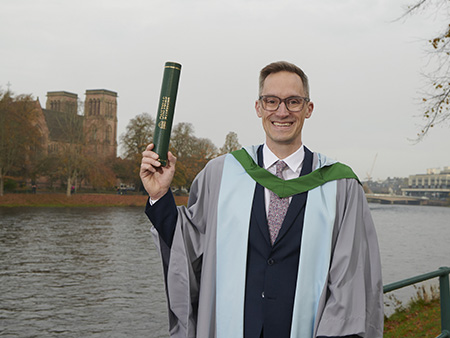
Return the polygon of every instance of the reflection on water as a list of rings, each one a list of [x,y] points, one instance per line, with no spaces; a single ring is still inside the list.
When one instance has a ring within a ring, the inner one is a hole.
[[[160,261],[150,234],[149,223],[141,208],[0,208],[0,337],[48,337],[52,336],[71,337],[167,337],[167,314]],[[370,204],[379,239],[385,284],[450,265],[450,246],[446,242],[450,237],[450,208],[415,206],[398,206]],[[411,288],[398,292],[398,298],[407,301],[416,290]]]
[[[29,209],[15,208],[11,209],[0,209],[0,336],[5,337],[47,337],[55,335],[69,337],[167,337],[166,309],[159,258],[150,235],[149,224],[141,208],[37,208]]]

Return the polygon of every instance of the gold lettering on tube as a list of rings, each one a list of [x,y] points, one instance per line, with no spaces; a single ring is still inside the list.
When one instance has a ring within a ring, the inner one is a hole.
[[[161,107],[159,117],[160,120],[167,120],[170,103],[170,97],[164,96],[162,99],[161,103]]]

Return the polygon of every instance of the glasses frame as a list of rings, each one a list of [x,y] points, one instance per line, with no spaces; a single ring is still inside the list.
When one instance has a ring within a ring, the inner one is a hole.
[[[297,112],[302,111],[305,106],[305,103],[310,102],[310,98],[298,96],[291,96],[284,99],[282,99],[274,95],[263,95],[259,97],[260,102],[261,101],[263,109],[267,111],[277,111],[279,108],[282,102],[284,103],[287,110],[291,112]],[[293,98],[303,100],[303,104],[299,110],[293,110],[289,109],[287,104],[286,101],[290,99],[295,99]],[[278,99],[279,101],[278,105],[276,109],[268,109],[265,107],[266,103],[265,104],[264,98],[271,98],[269,97]]]

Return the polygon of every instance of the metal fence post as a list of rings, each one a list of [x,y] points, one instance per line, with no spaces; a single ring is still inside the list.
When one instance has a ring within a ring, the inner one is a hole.
[[[444,333],[446,331],[450,334],[450,292],[449,277],[449,273],[448,268],[441,267],[442,270],[447,270],[447,273],[439,277],[440,293],[441,320],[441,329]]]

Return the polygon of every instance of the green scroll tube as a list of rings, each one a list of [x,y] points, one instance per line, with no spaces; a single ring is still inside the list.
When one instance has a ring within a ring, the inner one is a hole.
[[[178,88],[179,80],[182,65],[174,62],[166,62],[165,65],[161,90],[159,106],[157,113],[156,123],[153,142],[155,146],[154,150],[159,156],[159,160],[163,166],[167,166],[167,155],[169,148],[170,137],[174,115],[174,111]]]

